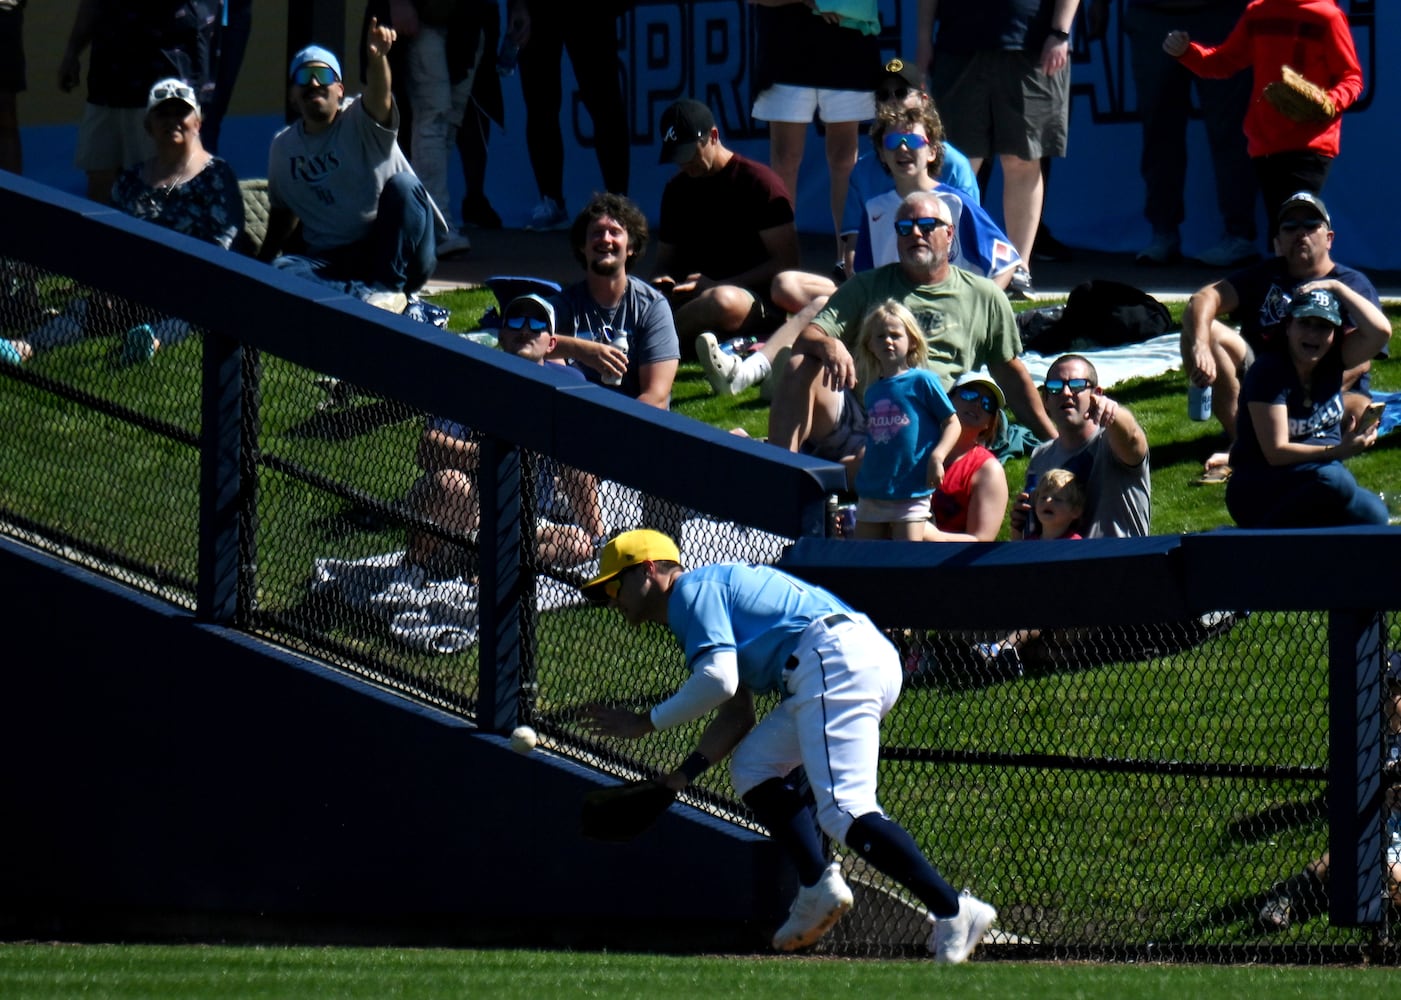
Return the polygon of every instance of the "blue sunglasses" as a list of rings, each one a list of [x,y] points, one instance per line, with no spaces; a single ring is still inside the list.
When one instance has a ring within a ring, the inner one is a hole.
[[[890,133],[883,136],[882,143],[885,150],[894,151],[902,147],[911,150],[923,148],[929,145],[929,140],[925,136],[913,133]]]
[[[1077,395],[1084,391],[1093,387],[1091,381],[1085,378],[1073,378],[1068,380],[1062,379],[1046,379],[1041,388],[1049,395],[1060,395],[1067,387],[1073,395]]]
[[[963,387],[958,390],[957,394],[959,399],[966,402],[981,401],[981,406],[986,413],[995,413],[998,407],[996,401],[978,389],[967,387]]]
[[[909,237],[917,226],[922,234],[929,235],[938,229],[945,226],[951,226],[952,224],[941,219],[930,217],[925,217],[914,220],[901,219],[894,222],[894,228],[897,234],[902,237]]]
[[[292,82],[298,86],[305,87],[314,82],[321,86],[329,86],[339,81],[339,77],[331,66],[321,65],[305,65],[298,68],[292,75]]]
[[[549,324],[544,320],[533,317],[515,315],[505,319],[504,325],[513,330],[523,330],[528,326],[531,332],[539,333],[547,330]]]

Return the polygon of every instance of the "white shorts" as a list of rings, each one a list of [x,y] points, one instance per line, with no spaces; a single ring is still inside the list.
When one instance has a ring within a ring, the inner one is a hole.
[[[820,112],[820,120],[825,123],[863,122],[875,117],[875,101],[873,92],[804,87],[785,84],[774,84],[756,96],[751,116],[761,121],[806,124],[812,121],[815,112]]]
[[[154,154],[154,144],[145,127],[146,112],[144,108],[113,108],[86,103],[79,126],[74,165],[85,172],[108,170],[118,172],[142,162]]]
[[[931,507],[931,500],[929,496],[915,498],[894,500],[877,498],[859,498],[856,511],[856,522],[889,524],[890,523],[922,522],[929,519]]]
[[[881,810],[877,798],[877,772],[880,748],[880,722],[896,703],[904,676],[899,655],[892,643],[863,615],[842,612],[816,621],[801,635],[784,675],[787,696],[740,742],[731,759],[732,784],[741,796],[768,779],[784,777],[802,763],[816,800],[818,824],[832,838],[842,844],[853,820]]]

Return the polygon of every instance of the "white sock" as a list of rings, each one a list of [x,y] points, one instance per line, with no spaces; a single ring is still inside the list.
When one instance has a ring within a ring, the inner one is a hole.
[[[732,384],[736,393],[763,381],[771,373],[771,364],[768,358],[760,351],[755,351],[743,360],[736,372]]]

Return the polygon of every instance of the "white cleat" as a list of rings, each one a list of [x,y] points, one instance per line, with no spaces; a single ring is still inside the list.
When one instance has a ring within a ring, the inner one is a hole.
[[[928,941],[928,949],[934,954],[936,962],[954,964],[962,963],[970,956],[996,918],[996,910],[990,905],[974,897],[965,889],[960,898],[960,908],[958,914],[950,918],[936,919]]]
[[[828,932],[852,907],[854,900],[853,893],[842,877],[839,864],[833,862],[826,870],[816,885],[800,889],[791,907],[788,919],[776,932],[772,942],[775,949],[782,951],[791,951],[811,946]]]

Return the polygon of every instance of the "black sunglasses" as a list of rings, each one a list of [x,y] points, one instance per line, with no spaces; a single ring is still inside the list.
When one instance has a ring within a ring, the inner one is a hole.
[[[1070,379],[1048,379],[1043,383],[1042,390],[1050,395],[1058,395],[1068,388],[1073,396],[1093,387],[1091,380],[1084,378],[1072,378]]]
[[[1300,230],[1304,230],[1309,232],[1313,232],[1323,227],[1324,225],[1323,221],[1318,219],[1312,219],[1308,220],[1292,220],[1279,223],[1278,229],[1281,233],[1294,232]]]
[[[924,217],[913,220],[903,219],[895,221],[894,228],[898,236],[905,237],[911,236],[917,226],[922,234],[929,235],[938,229],[946,226],[951,227],[952,223],[934,217]]]
[[[304,87],[314,82],[321,86],[329,86],[339,81],[339,77],[331,66],[321,65],[305,65],[298,68],[292,75],[292,81],[295,85]]]

